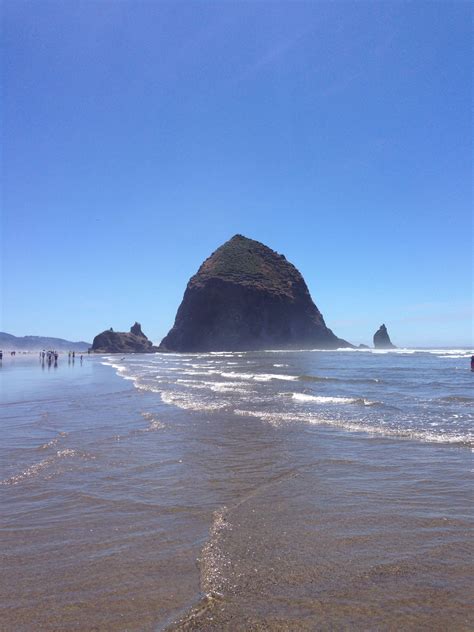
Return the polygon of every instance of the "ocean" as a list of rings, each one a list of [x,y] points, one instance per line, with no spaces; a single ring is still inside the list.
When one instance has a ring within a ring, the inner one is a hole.
[[[58,367],[43,366],[35,355],[6,356],[1,367],[0,522],[0,629],[5,632],[48,630],[405,630],[473,630],[472,463],[474,398],[469,349],[393,350],[284,351],[110,356],[59,357]]]

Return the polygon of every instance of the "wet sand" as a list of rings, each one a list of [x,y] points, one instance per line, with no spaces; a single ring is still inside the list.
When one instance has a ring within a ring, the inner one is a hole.
[[[69,367],[62,361],[56,372],[44,373],[33,362],[2,373],[1,522],[2,573],[0,579],[2,630],[315,630],[371,629],[382,630],[472,630],[474,625],[472,614],[472,488],[470,483],[471,453],[466,448],[350,433],[329,427],[298,424],[276,426],[226,411],[192,411],[163,404],[158,393],[137,389],[96,358],[86,358],[82,366]]]
[[[472,554],[470,509],[464,504],[469,493],[467,480],[460,487],[455,463],[436,465],[432,454],[408,454],[406,460],[419,465],[405,468],[402,477],[398,454],[392,462],[386,452],[406,450],[406,446],[371,446],[374,452],[380,449],[385,452],[384,462],[374,462],[363,446],[350,445],[349,451],[358,450],[360,458],[320,458],[302,468],[291,469],[253,491],[235,505],[216,512],[210,538],[204,550],[201,564],[202,588],[211,598],[205,599],[171,630],[340,630],[344,629],[411,630],[471,630],[474,622],[472,615]],[[442,488],[427,477],[434,472],[446,478]]]

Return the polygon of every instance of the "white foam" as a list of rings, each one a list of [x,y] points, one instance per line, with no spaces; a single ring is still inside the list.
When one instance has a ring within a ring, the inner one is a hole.
[[[306,350],[309,351],[319,351],[325,353],[330,353],[334,351],[348,353],[367,353],[377,355],[391,354],[400,355],[424,354],[445,355],[449,356],[450,355],[457,354],[463,357],[468,357],[474,354],[474,350],[464,349],[450,349],[408,348],[400,347],[402,348],[388,349],[378,349],[370,348],[366,349],[352,348],[339,348],[335,350]]]
[[[249,385],[241,382],[215,382],[207,381],[203,382],[204,386],[215,392],[226,393],[224,392],[239,393],[247,393],[251,392],[249,389]]]
[[[214,369],[209,369],[205,371],[201,370],[189,369],[174,369],[186,375],[207,376],[214,374],[220,374],[220,372]]]
[[[214,373],[226,378],[235,379],[245,380],[249,380],[253,379],[253,375],[248,373],[241,373],[233,371],[215,371]]]
[[[384,426],[377,426],[370,424],[365,424],[335,419],[328,419],[315,414],[309,413],[304,414],[300,413],[263,412],[235,409],[235,414],[243,416],[255,417],[260,419],[275,426],[280,426],[285,423],[298,422],[335,427],[352,432],[361,432],[367,434],[397,439],[406,439],[417,440],[434,443],[455,444],[467,446],[474,446],[474,434],[470,433],[464,434],[448,434],[414,430],[409,428],[392,428]]]
[[[294,381],[299,379],[299,377],[294,375],[274,374],[259,374],[255,376],[254,375],[254,379],[259,381],[281,380],[286,381]]]
[[[208,369],[208,363],[205,364],[201,363],[192,363],[190,366],[194,369]],[[210,361],[209,364],[211,363]],[[213,361],[212,363],[214,363]]]
[[[306,394],[300,393],[293,393],[292,396],[296,401],[305,402],[313,402],[323,404],[363,404],[367,406],[377,404],[375,402],[361,398],[338,397],[324,396],[314,396]]]
[[[235,353],[231,352],[210,352],[210,355],[214,356],[229,357],[233,357]]]
[[[199,382],[194,380],[186,379],[177,379],[175,383],[182,384],[187,388],[202,389],[206,389],[208,388],[205,382]]]
[[[232,382],[228,381],[224,382],[214,381],[199,381],[188,379],[179,379],[175,381],[180,384],[184,384],[186,388],[189,388],[201,390],[210,390],[215,392],[224,393],[228,392],[231,393],[243,393],[247,394],[255,391],[250,390],[250,384],[243,382]]]
[[[430,350],[418,350],[421,352],[426,352],[432,354],[439,355],[437,356],[446,355],[459,355],[462,357],[468,357],[474,354],[474,349],[432,349]]]
[[[112,362],[106,361],[101,362],[101,364],[105,366],[110,366],[118,371],[123,371],[127,369],[122,365]]]
[[[298,380],[298,376],[293,375],[261,373],[244,373],[233,371],[222,371],[214,369],[210,369],[207,371],[183,370],[183,374],[201,376],[217,375],[222,377],[231,379],[263,381],[278,380],[291,381]]]
[[[218,401],[212,402],[207,402],[191,396],[187,393],[183,393],[166,391],[161,391],[161,398],[164,403],[175,406],[182,409],[200,411],[209,411],[220,410],[228,406],[227,402]]]
[[[223,371],[221,372],[215,372],[226,378],[248,380],[262,381],[266,382],[267,381],[276,380],[291,381],[298,380],[298,376],[291,375],[259,373],[255,374],[245,373],[241,373],[232,371],[230,372]]]

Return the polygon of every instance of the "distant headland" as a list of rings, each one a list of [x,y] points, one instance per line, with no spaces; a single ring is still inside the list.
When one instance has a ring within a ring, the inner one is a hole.
[[[90,346],[89,342],[82,341],[74,342],[60,338],[52,337],[32,336],[30,335],[19,337],[4,332],[0,332],[0,349],[6,350],[29,351],[39,351],[45,349],[54,349],[60,351],[86,351]]]

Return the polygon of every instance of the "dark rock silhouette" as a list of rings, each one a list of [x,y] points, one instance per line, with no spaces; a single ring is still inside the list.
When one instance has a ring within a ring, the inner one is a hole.
[[[322,315],[313,302],[305,282],[298,270],[282,256],[263,244],[240,235],[236,235],[212,254],[189,281],[173,327],[160,345],[160,350],[177,351],[202,351],[301,348],[318,348],[327,349],[353,346],[336,336],[326,325]]]
[[[392,344],[385,324],[382,324],[374,335],[373,340],[374,344],[374,348],[379,349],[393,349],[397,347]]]
[[[146,338],[145,334],[143,333],[141,328],[141,324],[137,322],[136,321],[132,327],[131,326],[130,333],[135,335],[138,336]]]
[[[142,331],[140,323],[136,323],[131,327],[130,332],[116,332],[111,328],[102,332],[95,337],[92,344],[91,350],[97,353],[152,353],[158,350],[146,336]]]

